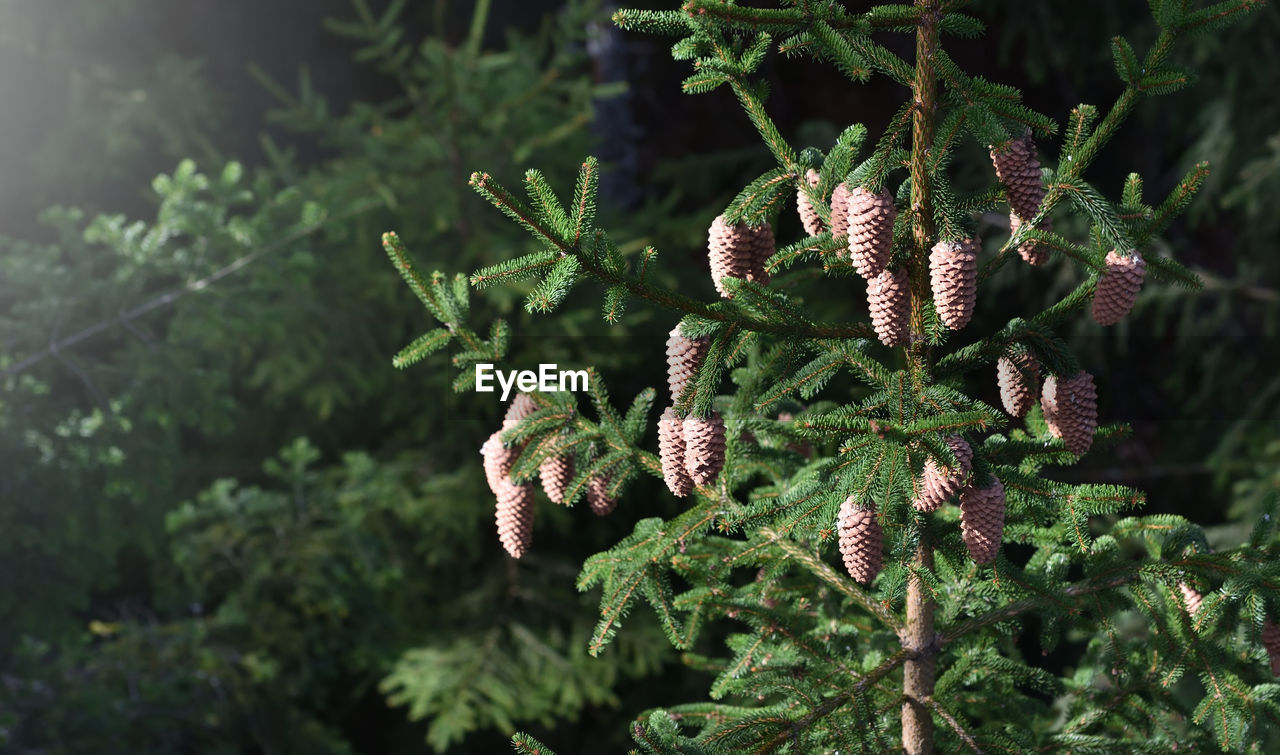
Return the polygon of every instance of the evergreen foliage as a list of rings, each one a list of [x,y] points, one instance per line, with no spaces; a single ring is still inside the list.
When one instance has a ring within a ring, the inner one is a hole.
[[[1123,485],[1062,483],[1054,470],[1078,461],[1035,406],[1022,426],[974,396],[995,379],[995,361],[1011,350],[1027,349],[1046,376],[1068,379],[1087,368],[1106,379],[1105,365],[1087,365],[1055,331],[1083,315],[1110,250],[1142,252],[1155,279],[1196,286],[1197,276],[1159,251],[1158,237],[1190,204],[1209,172],[1199,163],[1163,198],[1144,198],[1141,177],[1132,173],[1116,201],[1084,176],[1141,100],[1176,91],[1191,81],[1170,56],[1178,40],[1236,21],[1261,3],[1233,0],[1203,7],[1183,0],[1148,2],[1158,32],[1141,53],[1118,37],[1111,46],[1121,91],[1108,106],[1078,105],[1057,121],[1022,104],[1019,90],[966,73],[944,50],[945,35],[977,35],[983,24],[958,12],[967,3],[926,0],[854,13],[835,3],[785,2],[768,9],[715,0],[689,0],[673,11],[619,10],[620,27],[679,37],[671,52],[695,68],[683,89],[694,94],[728,86],[777,164],[733,199],[725,217],[775,221],[791,191],[803,191],[829,227],[828,201],[837,184],[891,192],[899,205],[892,266],[910,275],[912,342],[893,351],[876,344],[860,310],[833,324],[806,314],[807,304],[857,275],[839,253],[846,242],[830,231],[783,248],[770,260],[771,285],[723,279],[733,298],[708,304],[654,281],[654,255],[628,256],[590,214],[600,166],[587,158],[567,206],[538,171],[525,173],[525,201],[488,173],[472,174],[471,187],[531,235],[538,249],[473,272],[473,286],[534,277],[525,309],[548,313],[565,302],[573,285],[592,279],[606,291],[605,319],[617,321],[625,297],[677,312],[685,336],[711,338],[697,375],[676,403],[676,414],[719,412],[728,426],[727,463],[717,481],[697,488],[686,509],[672,518],[641,518],[629,537],[584,562],[577,586],[600,591],[600,619],[586,646],[593,656],[621,637],[637,601],[647,602],[686,663],[713,674],[709,701],[669,705],[640,716],[631,731],[641,752],[1071,750],[1160,753],[1190,747],[1265,752],[1280,712],[1261,640],[1264,623],[1280,614],[1273,499],[1241,546],[1211,550],[1201,527],[1179,515],[1141,515],[1145,494]],[[959,191],[948,179],[952,159],[1008,144],[1029,130],[1043,145],[1061,132],[1060,150],[1043,171],[1045,194],[1037,212],[1002,244],[988,244],[978,276],[980,310],[985,284],[1029,238],[1043,243],[1079,281],[1057,301],[973,339],[945,328],[930,301],[928,255],[934,243],[969,238],[974,215],[1002,205],[1004,190]],[[757,70],[772,50],[829,61],[856,83],[881,74],[912,91],[870,150],[862,149],[866,127],[850,126],[828,152],[795,149],[771,120]],[[591,375],[593,422],[566,396],[536,396],[540,409],[505,435],[529,441],[513,478],[526,479],[549,456],[574,449],[579,473],[566,502],[595,474],[608,474],[616,496],[639,474],[663,475],[659,460],[643,446],[653,394],[642,393],[624,419],[608,402],[599,373]],[[963,436],[973,449],[971,489],[1004,489],[1003,545],[990,566],[973,563],[954,505],[924,515],[912,506],[926,464],[958,465],[949,436]],[[395,233],[383,245],[433,318],[466,341],[459,387],[479,355],[498,357],[497,338],[479,339],[444,274],[420,275]],[[836,570],[836,513],[849,497],[877,511],[885,536],[883,572],[866,589]],[[916,53],[909,62],[878,41],[882,33],[913,33]],[[1097,428],[1090,452],[1106,451],[1127,429],[1110,423]],[[1050,232],[1040,225],[1051,216],[1072,219],[1081,232]],[[517,736],[517,751],[546,751],[535,740]],[[1198,608],[1187,605],[1186,584],[1206,595]],[[830,382],[840,372],[857,381],[850,391]],[[815,262],[833,281],[800,274]],[[415,355],[438,337],[429,333],[408,349]],[[811,166],[821,172],[816,188],[804,176]],[[1036,661],[1035,650],[1066,660]]]

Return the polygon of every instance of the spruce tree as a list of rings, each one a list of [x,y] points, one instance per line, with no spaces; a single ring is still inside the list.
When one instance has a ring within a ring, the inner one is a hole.
[[[641,518],[630,537],[584,563],[578,587],[601,590],[601,615],[588,651],[602,653],[639,599],[648,603],[686,662],[715,674],[708,701],[672,704],[637,718],[632,734],[642,752],[1166,751],[1188,748],[1261,751],[1279,714],[1268,655],[1279,647],[1280,588],[1272,505],[1243,546],[1213,552],[1196,523],[1174,515],[1142,513],[1144,493],[1121,485],[1058,482],[1053,470],[1112,448],[1128,429],[1109,422],[1107,365],[1083,364],[1055,330],[1090,311],[1104,325],[1123,319],[1145,278],[1195,287],[1198,279],[1155,244],[1205,181],[1208,165],[1196,164],[1165,196],[1149,200],[1136,172],[1110,197],[1085,174],[1140,101],[1179,90],[1193,78],[1171,59],[1178,40],[1222,28],[1259,6],[1258,0],[1148,0],[1157,33],[1141,53],[1119,35],[1110,41],[1121,92],[1109,105],[1078,104],[1059,122],[1022,104],[1020,90],[965,72],[948,53],[948,38],[980,36],[985,26],[958,0],[922,0],[855,11],[841,3],[788,0],[764,8],[720,0],[688,0],[670,11],[624,10],[613,15],[619,27],[674,37],[673,56],[692,62],[686,93],[729,88],[777,162],[723,208],[707,208],[710,266],[719,297],[707,302],[655,284],[656,249],[626,255],[595,222],[594,197],[602,166],[588,157],[564,202],[538,170],[524,174],[526,201],[486,172],[471,175],[474,189],[531,234],[541,249],[477,271],[468,280],[476,288],[533,279],[525,300],[529,312],[552,312],[583,279],[603,284],[603,318],[615,323],[632,298],[677,314],[667,351],[671,373],[669,408],[656,416],[657,390],[644,390],[623,412],[613,406],[599,372],[590,374],[590,417],[571,393],[532,393],[533,411],[498,433],[510,485],[527,485],[551,458],[573,461],[561,498],[570,505],[596,494],[622,500],[636,475],[662,476],[673,493],[688,492],[686,510],[671,519]],[[759,66],[773,53],[832,63],[856,84],[881,75],[905,89],[904,101],[871,144],[867,125],[851,124],[832,145],[795,146],[771,119]],[[468,279],[418,272],[397,234],[382,239],[393,262],[439,326],[395,357],[402,367],[452,344],[457,390],[469,390],[477,363],[504,361],[511,329],[496,321],[486,335],[467,322]],[[1034,281],[1045,263],[1075,276],[1079,283],[1056,303],[998,324],[985,315],[984,284],[1009,264]],[[989,186],[973,192],[953,184],[954,163],[977,160],[989,174]],[[807,236],[762,253],[791,207],[798,207]],[[914,35],[914,56],[896,54],[898,34]],[[1008,216],[1008,229],[981,225],[992,212]],[[520,734],[517,752],[548,752]],[[998,390],[1007,413],[984,400]]]

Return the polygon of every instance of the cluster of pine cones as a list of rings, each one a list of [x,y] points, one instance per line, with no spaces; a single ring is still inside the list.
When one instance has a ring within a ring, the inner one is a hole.
[[[1067,378],[1053,375],[1048,376],[1039,388],[1041,409],[1050,433],[1063,441],[1068,450],[1082,456],[1091,446],[1097,426],[1097,393],[1092,374],[1082,370]],[[1023,417],[1034,403],[1040,376],[1039,366],[1032,355],[1023,348],[1009,352],[997,360],[997,379],[1002,403],[1009,414],[1016,417]]]
[[[532,544],[534,489],[532,483],[516,484],[510,477],[511,470],[527,444],[506,446],[502,442],[500,433],[514,427],[539,408],[528,394],[520,393],[511,402],[504,417],[502,429],[492,434],[481,448],[487,482],[496,499],[495,518],[500,543],[512,558],[521,558]],[[553,503],[564,503],[568,488],[575,475],[574,457],[567,454],[551,454],[540,463],[539,474],[544,492]],[[588,481],[586,491],[587,501],[594,514],[601,516],[610,513],[616,505],[616,499],[608,495],[609,479],[598,475]]]
[[[695,378],[710,344],[708,337],[690,338],[683,335],[678,324],[670,333],[667,345],[668,376],[672,405],[665,410],[658,423],[659,450],[664,480],[671,492],[678,497],[686,497],[696,485],[707,485],[714,481],[724,466],[726,442],[725,425],[721,416],[714,411],[705,417],[679,415],[675,409],[691,380]]]

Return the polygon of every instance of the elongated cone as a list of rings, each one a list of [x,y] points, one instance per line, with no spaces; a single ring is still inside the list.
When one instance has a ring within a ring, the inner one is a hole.
[[[817,236],[825,230],[824,224],[804,191],[797,190],[797,210],[803,226],[808,236]],[[820,177],[817,171],[811,169],[806,172],[806,181],[810,187],[817,187]]]
[[[1194,617],[1203,601],[1204,596],[1199,593],[1185,582],[1179,582],[1178,587],[1184,601],[1187,611],[1190,616]]]
[[[685,461],[685,443],[683,431],[683,421],[677,416],[673,407],[668,407],[659,420],[658,431],[659,449],[664,481],[673,494],[682,498],[687,496],[692,491],[694,484],[687,471]]]
[[[842,182],[833,189],[830,207],[830,214],[832,225],[832,233],[834,238],[842,238],[847,236],[849,219],[851,193],[847,185]],[[837,251],[837,257],[842,257],[845,251]]]
[[[1014,214],[1023,219],[1030,219],[1036,217],[1045,194],[1040,166],[1030,132],[1004,145],[992,148],[990,152],[997,176],[1006,189],[1006,197]]]
[[[505,423],[510,422],[518,422],[536,411],[537,407],[532,398],[526,393],[522,393],[517,394],[512,400],[508,407],[504,419],[504,430],[508,427]]]
[[[863,585],[870,584],[881,570],[883,563],[883,529],[877,520],[874,508],[858,505],[854,496],[849,496],[843,503],[839,512],[837,524],[840,551],[847,570],[852,578]]]
[[[930,259],[931,286],[936,309],[941,320],[952,330],[957,330],[965,326],[971,319],[976,301],[977,259],[978,246],[974,239],[965,239],[960,241],[941,241],[932,248]]]
[[[1048,261],[1050,254],[1049,249],[1039,242],[1033,239],[1028,239],[1019,244],[1017,251],[1024,261],[1034,266],[1039,266]],[[1011,236],[1017,233],[1023,221],[1014,213],[1010,213],[1010,230]],[[1043,221],[1035,226],[1036,230],[1051,232],[1053,228],[1052,219],[1046,217]]]
[[[722,214],[714,220],[708,232],[708,250],[711,275],[718,293],[725,298],[733,298],[723,283],[724,277],[733,277],[762,284],[769,282],[769,276],[765,269],[765,263],[774,252],[774,239],[771,227],[767,222],[756,227],[742,223],[729,225]]]
[[[868,282],[867,296],[872,324],[881,342],[888,346],[899,346],[907,344],[910,339],[910,292],[908,276],[905,270],[885,270]]]
[[[724,422],[718,413],[713,412],[706,418],[691,416],[684,419],[683,430],[685,441],[685,456],[686,470],[695,485],[707,485],[714,481],[724,466],[726,441]]]
[[[616,506],[617,501],[608,495],[607,491],[610,481],[608,477],[596,476],[589,479],[586,495],[591,511],[597,516],[604,516],[612,512]]]
[[[1070,378],[1064,379],[1052,375],[1045,379],[1042,391],[1041,406],[1050,434],[1063,439],[1068,450],[1077,455],[1085,454],[1091,446],[1097,425],[1097,394],[1092,375],[1081,370]]]
[[[1132,308],[1144,279],[1146,264],[1139,252],[1133,250],[1127,257],[1120,254],[1115,250],[1111,250],[1105,258],[1106,271],[1098,281],[1092,304],[1092,316],[1100,324],[1105,326],[1117,324]]]
[[[539,472],[543,490],[551,501],[558,504],[564,503],[564,498],[569,484],[574,476],[575,466],[573,457],[569,455],[556,455],[545,458],[539,468]]]
[[[881,273],[889,263],[892,251],[893,229],[897,213],[893,197],[887,190],[874,195],[861,187],[857,187],[850,193],[848,209],[848,247],[853,265],[863,278],[870,279]]]
[[[949,469],[939,464],[938,460],[932,457],[925,463],[920,482],[920,493],[913,501],[913,506],[919,511],[926,513],[935,511],[948,499],[957,493],[963,485],[970,472],[973,453],[971,447],[962,437],[953,435],[945,439],[959,463],[959,467]]]
[[[990,486],[978,488],[972,482],[960,493],[961,519],[961,533],[972,559],[979,564],[990,563],[996,559],[1001,544],[1005,514],[1005,493],[1002,481],[992,477],[993,481]]]
[[[1034,357],[1026,349],[1008,353],[997,360],[997,378],[1002,403],[1009,414],[1016,417],[1023,417],[1034,404],[1039,387],[1039,367]]]
[[[1262,642],[1269,657],[1272,675],[1280,676],[1280,626],[1269,619],[1265,619],[1262,632]]]
[[[495,519],[500,542],[511,557],[520,559],[532,544],[534,490],[532,484],[518,485],[510,483],[496,495]]]
[[[710,344],[710,338],[706,336],[694,339],[682,336],[679,323],[669,334],[666,353],[667,357],[669,386],[673,403],[678,401],[688,382],[697,372]]]

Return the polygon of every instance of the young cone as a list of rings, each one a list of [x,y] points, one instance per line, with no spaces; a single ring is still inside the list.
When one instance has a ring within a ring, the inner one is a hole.
[[[506,424],[518,422],[531,414],[537,410],[537,406],[528,394],[523,392],[517,394],[510,403],[504,417],[504,429],[507,429],[512,425]]]
[[[1269,658],[1272,675],[1280,676],[1280,626],[1269,619],[1265,619],[1262,632],[1262,642]]]
[[[589,479],[586,495],[587,500],[591,510],[596,516],[604,516],[612,512],[616,506],[617,500],[606,493],[610,482],[609,478],[597,475]]]
[[[696,485],[707,485],[714,481],[723,467],[725,460],[725,426],[723,420],[718,413],[713,412],[709,417],[686,417],[683,426],[685,442],[685,462],[688,475]]]
[[[798,189],[796,205],[798,214],[806,233],[810,236],[817,236],[825,230],[824,224],[808,197],[803,189]],[[810,187],[817,187],[820,177],[817,171],[810,169],[806,172],[805,178]]]
[[[1032,219],[1038,213],[1045,194],[1041,171],[1031,136],[1027,133],[1005,145],[991,148],[990,154],[998,178],[1005,188],[1007,200],[1014,214],[1023,219]]]
[[[534,491],[532,484],[517,485],[510,482],[496,494],[497,500],[495,511],[496,526],[501,544],[512,558],[520,559],[532,544],[532,535]]]
[[[1039,266],[1048,261],[1050,255],[1049,250],[1041,243],[1033,239],[1028,239],[1019,244],[1017,250],[1020,256],[1028,263],[1034,266]],[[1011,236],[1017,233],[1023,221],[1014,212],[1009,215],[1010,223],[1010,230]],[[1037,230],[1051,232],[1053,228],[1052,219],[1046,217],[1041,223],[1035,226]]]
[[[864,585],[870,584],[881,570],[883,562],[883,529],[877,520],[874,508],[859,506],[851,494],[843,503],[840,509],[837,522],[839,546],[847,571],[854,580]]]
[[[893,271],[886,269],[868,282],[867,296],[872,324],[881,342],[888,346],[901,346],[909,342],[910,330],[910,286],[907,274],[904,269]]]
[[[1020,350],[1001,356],[997,362],[997,379],[1002,403],[1009,414],[1016,417],[1023,417],[1034,405],[1039,381],[1039,367],[1034,357],[1027,350]]]
[[[971,319],[976,301],[977,255],[977,242],[971,238],[958,241],[940,241],[933,248],[929,259],[932,291],[936,308],[939,316],[949,329],[957,330],[965,326]]]
[[[733,298],[723,284],[724,277],[733,277],[760,283],[768,283],[768,276],[764,269],[764,263],[774,252],[774,242],[772,230],[767,223],[754,227],[741,223],[730,226],[722,215],[715,218],[708,232],[708,251],[711,276],[717,291],[723,298]]]
[[[923,513],[929,513],[935,511],[948,499],[961,489],[971,470],[972,450],[968,443],[960,436],[950,436],[945,439],[960,465],[956,468],[948,469],[940,465],[936,458],[931,458],[925,463],[920,482],[920,493],[913,501],[914,508]]]
[[[682,498],[687,496],[692,491],[694,484],[687,471],[685,461],[685,443],[683,431],[683,422],[675,413],[674,407],[668,407],[659,420],[658,427],[659,449],[664,481],[673,494]]]
[[[693,339],[683,336],[680,331],[680,325],[678,325],[670,332],[666,351],[668,366],[669,387],[673,403],[678,401],[688,382],[697,372],[710,344],[710,337],[704,337]]]
[[[834,238],[842,238],[847,236],[848,230],[851,194],[846,183],[842,182],[833,190],[830,207],[830,215],[832,226],[832,233]],[[837,257],[843,257],[844,251],[837,251]]]
[[[1052,435],[1063,439],[1068,450],[1077,455],[1085,454],[1091,446],[1097,425],[1097,394],[1092,375],[1081,371],[1067,380],[1051,375],[1044,382],[1041,399],[1041,406],[1048,429]]]
[[[849,196],[848,211],[848,247],[853,265],[862,277],[869,280],[882,272],[890,260],[892,251],[893,229],[897,213],[893,197],[887,190],[874,195],[861,187],[856,187]]]
[[[573,457],[569,455],[557,455],[548,457],[540,464],[539,471],[542,487],[548,498],[553,502],[559,504],[564,503],[564,499],[568,486],[574,475],[575,467]]]
[[[1194,618],[1205,597],[1185,582],[1178,582],[1178,588],[1183,598],[1188,614]]]
[[[1146,264],[1139,252],[1135,251],[1126,256],[1120,255],[1115,249],[1107,253],[1105,260],[1106,271],[1098,280],[1092,303],[1092,316],[1101,325],[1107,326],[1116,324],[1131,310],[1144,279]]]
[[[972,559],[979,564],[989,563],[995,560],[998,554],[1002,538],[1005,514],[1005,491],[1001,481],[993,476],[991,485],[979,488],[970,483],[960,494],[961,517],[961,533]]]

